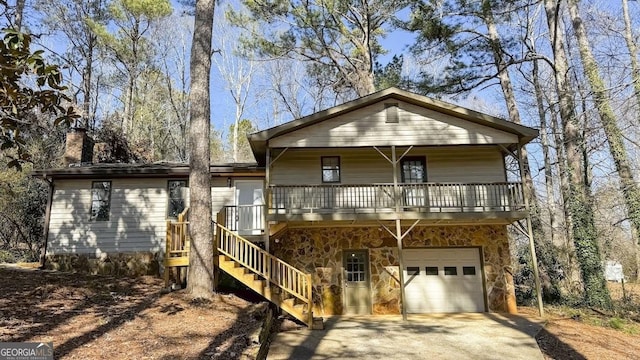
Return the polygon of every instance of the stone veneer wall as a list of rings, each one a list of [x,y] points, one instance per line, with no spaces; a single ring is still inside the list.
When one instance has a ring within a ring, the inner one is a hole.
[[[161,254],[149,252],[133,252],[131,253],[116,253],[110,254],[104,253],[97,257],[87,254],[71,254],[47,255],[45,268],[50,269],[64,271],[70,271],[93,274],[124,276],[160,275],[160,266],[162,262]]]
[[[373,314],[400,314],[400,308],[398,252],[395,239],[385,230],[378,227],[335,227],[331,228],[293,228],[278,237],[278,242],[271,240],[270,248],[273,254],[299,268],[314,275],[314,313],[321,315],[343,314],[342,285],[342,251],[346,249],[369,249]],[[479,225],[475,226],[427,226],[414,228],[404,239],[403,244],[404,248],[452,247],[475,246],[482,247],[486,289],[490,311],[501,312],[515,311],[515,295],[510,265],[510,257],[506,226],[500,225]]]

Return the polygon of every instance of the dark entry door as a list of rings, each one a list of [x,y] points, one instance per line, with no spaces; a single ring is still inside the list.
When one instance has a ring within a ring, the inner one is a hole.
[[[371,305],[370,282],[368,252],[365,250],[351,250],[343,252],[345,309],[345,314],[371,314]]]

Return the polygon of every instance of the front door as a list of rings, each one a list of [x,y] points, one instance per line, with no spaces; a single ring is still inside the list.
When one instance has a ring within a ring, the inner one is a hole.
[[[237,210],[236,214],[238,234],[243,235],[260,235],[264,231],[263,216],[264,201],[263,192],[263,181],[239,180],[235,182],[236,190]]]
[[[371,306],[370,281],[368,254],[367,250],[352,250],[348,251],[344,251],[343,256],[344,278],[345,314],[371,314]]]

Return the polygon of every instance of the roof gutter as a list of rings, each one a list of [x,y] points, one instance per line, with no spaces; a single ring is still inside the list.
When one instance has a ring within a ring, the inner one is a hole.
[[[48,178],[53,180],[60,179],[79,179],[102,178],[176,178],[189,176],[190,170],[188,166],[173,168],[152,168],[122,167],[108,168],[83,167],[35,170],[30,175],[37,178]],[[226,167],[212,167],[210,171],[212,177],[244,176],[249,177],[260,176],[264,176],[264,168],[259,167],[245,168],[238,168]]]

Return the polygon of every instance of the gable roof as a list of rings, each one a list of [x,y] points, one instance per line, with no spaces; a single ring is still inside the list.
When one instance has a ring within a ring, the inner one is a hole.
[[[289,133],[373,104],[390,99],[394,99],[460,118],[481,125],[496,129],[516,135],[520,143],[524,144],[534,139],[538,134],[538,130],[511,122],[506,120],[421,95],[391,87],[340,105],[261,131],[253,133],[248,135],[249,142],[259,164],[264,166],[267,144],[270,139]]]

